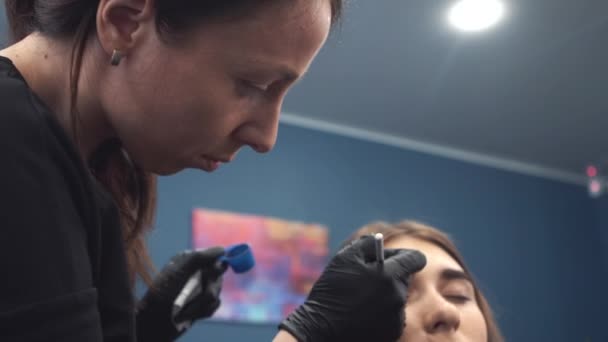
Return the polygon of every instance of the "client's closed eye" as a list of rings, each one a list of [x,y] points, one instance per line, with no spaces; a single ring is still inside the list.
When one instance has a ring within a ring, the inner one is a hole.
[[[468,302],[472,299],[467,295],[461,294],[446,294],[448,295],[444,295],[448,300],[456,304],[463,304]]]

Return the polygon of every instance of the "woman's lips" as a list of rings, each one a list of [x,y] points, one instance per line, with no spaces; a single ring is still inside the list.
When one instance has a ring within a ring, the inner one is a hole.
[[[196,161],[196,167],[203,170],[208,172],[212,172],[216,170],[220,167],[222,163],[220,160],[209,157],[203,156],[201,158]]]

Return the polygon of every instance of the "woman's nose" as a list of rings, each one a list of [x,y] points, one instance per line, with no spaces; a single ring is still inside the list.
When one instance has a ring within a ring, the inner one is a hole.
[[[265,107],[261,113],[257,115],[254,114],[255,118],[249,121],[239,129],[238,136],[242,143],[249,146],[257,152],[260,153],[266,153],[272,150],[276,142],[278,131],[279,119],[281,108],[281,104],[277,104]]]
[[[432,334],[454,331],[458,330],[460,323],[460,311],[454,304],[447,300],[439,293],[428,295],[433,297],[429,298],[427,303],[425,303],[428,310],[424,318],[425,319],[424,326],[427,333]]]

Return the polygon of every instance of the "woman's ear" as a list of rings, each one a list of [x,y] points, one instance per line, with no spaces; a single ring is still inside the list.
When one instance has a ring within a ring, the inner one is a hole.
[[[101,0],[98,8],[96,20],[98,38],[101,45],[108,55],[112,55],[115,50],[119,51],[123,56],[128,55],[130,50],[134,48],[147,34],[156,34],[154,19],[154,5],[153,0]]]

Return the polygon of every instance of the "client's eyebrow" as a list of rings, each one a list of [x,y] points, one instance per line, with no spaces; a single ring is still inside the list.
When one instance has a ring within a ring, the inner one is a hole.
[[[458,280],[463,280],[467,281],[472,284],[473,284],[471,277],[461,270],[447,268],[442,270],[440,274],[440,278],[445,281]]]

